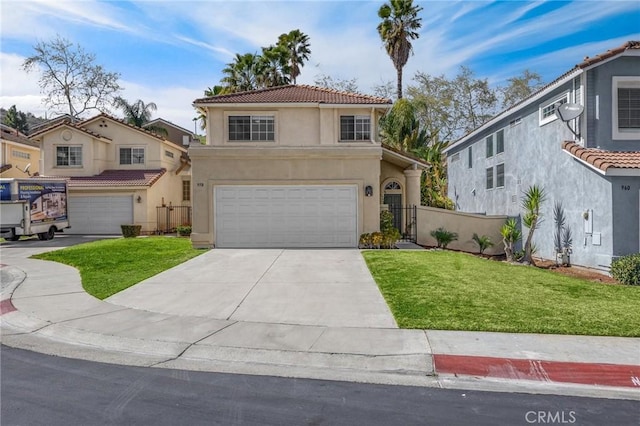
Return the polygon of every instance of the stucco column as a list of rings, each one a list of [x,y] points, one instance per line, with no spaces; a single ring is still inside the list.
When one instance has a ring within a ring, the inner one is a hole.
[[[420,181],[422,170],[418,169],[411,169],[409,170],[405,170],[404,172],[406,180],[406,205],[414,205],[419,206],[421,204]]]

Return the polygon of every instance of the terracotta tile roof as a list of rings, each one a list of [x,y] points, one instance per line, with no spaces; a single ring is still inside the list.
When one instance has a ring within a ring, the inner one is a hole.
[[[575,66],[578,68],[585,68],[602,61],[617,55],[629,49],[640,49],[640,41],[628,41],[622,45],[612,49],[610,49],[603,53],[597,55],[593,57],[585,57],[583,61]]]
[[[43,134],[55,129],[63,126],[72,128],[80,131],[89,135],[90,136],[101,139],[112,140],[112,139],[99,134],[91,130],[81,126],[80,123],[73,123],[68,120],[64,120],[55,123],[50,126],[44,128],[28,136],[32,139]]]
[[[387,105],[393,102],[389,99],[384,98],[340,91],[308,85],[286,85],[257,90],[221,95],[194,100],[194,104],[214,104],[237,103],[311,103],[334,104],[365,104],[369,105],[374,104]]]
[[[573,156],[587,163],[604,172],[606,172],[611,169],[640,169],[640,151],[608,151],[591,148],[585,148],[571,141],[565,141],[562,145],[563,150],[569,153]]]
[[[101,187],[127,187],[152,186],[167,171],[164,169],[154,169],[152,170],[106,170],[98,175],[92,176],[52,177],[58,179],[66,179],[70,188]]]

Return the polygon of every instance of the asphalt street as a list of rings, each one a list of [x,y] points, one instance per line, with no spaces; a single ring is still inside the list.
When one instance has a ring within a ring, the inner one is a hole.
[[[509,393],[500,393],[402,386],[376,385],[329,381],[211,373],[164,369],[121,366],[56,357],[2,346],[0,354],[1,402],[0,420],[3,426],[16,425],[205,425],[426,425],[430,424],[465,425],[571,424],[582,425],[640,425],[640,404],[636,401]]]

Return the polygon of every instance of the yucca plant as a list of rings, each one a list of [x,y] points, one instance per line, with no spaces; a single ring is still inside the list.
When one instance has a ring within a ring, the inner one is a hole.
[[[446,249],[449,243],[458,239],[458,233],[448,231],[441,227],[433,231],[429,234],[436,239],[437,243],[437,247],[440,248]]]
[[[525,255],[523,260],[532,264],[534,264],[532,257],[532,242],[534,233],[542,219],[541,218],[541,207],[546,198],[546,195],[544,189],[536,185],[534,185],[529,187],[524,196],[522,202],[522,206],[525,211],[522,221],[523,223],[529,230],[524,247]]]
[[[522,235],[521,231],[518,228],[517,221],[513,218],[509,218],[501,228],[501,234],[503,238],[504,249],[507,259],[507,261],[512,262],[514,261],[514,245],[521,239]]]
[[[478,244],[479,248],[479,253],[482,254],[488,248],[494,246],[494,242],[491,242],[490,237],[486,236],[487,235],[478,236],[478,234],[474,232],[472,239]]]

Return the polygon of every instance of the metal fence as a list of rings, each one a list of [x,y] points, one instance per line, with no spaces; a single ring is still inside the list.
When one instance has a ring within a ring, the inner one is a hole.
[[[417,214],[417,210],[415,205],[406,206],[398,205],[390,205],[388,207],[389,211],[393,214],[394,219],[393,224],[401,233],[401,240],[416,243],[417,241],[417,222],[416,218]]]
[[[171,233],[176,232],[176,228],[179,226],[192,225],[192,206],[157,206],[157,233]]]

